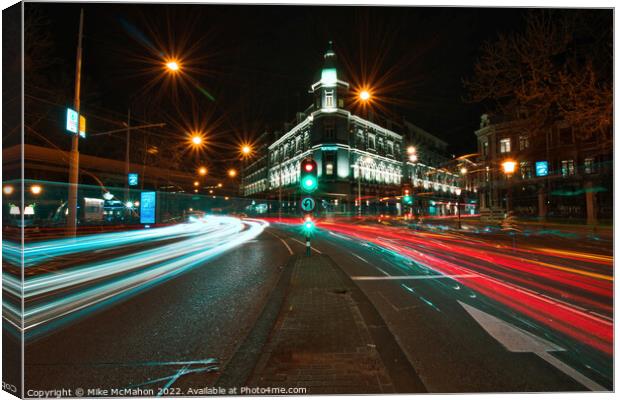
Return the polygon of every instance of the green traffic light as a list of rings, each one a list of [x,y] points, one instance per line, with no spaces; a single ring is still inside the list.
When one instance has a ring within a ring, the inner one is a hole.
[[[406,194],[403,198],[403,202],[407,204],[411,204],[412,200],[411,196],[407,195]]]
[[[315,229],[315,225],[313,221],[309,220],[308,220],[304,222],[302,226],[303,231],[306,236],[311,236],[313,233]]]
[[[310,192],[316,190],[318,185],[317,179],[313,176],[306,176],[302,178],[302,187],[305,191]]]

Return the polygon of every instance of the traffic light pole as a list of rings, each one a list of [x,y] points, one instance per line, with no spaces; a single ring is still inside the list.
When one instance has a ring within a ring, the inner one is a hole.
[[[311,256],[311,243],[310,238],[307,234],[306,236],[306,256]]]
[[[304,216],[303,227],[305,235],[306,256],[311,256],[311,233],[314,228],[314,224],[312,220],[313,213],[316,207],[317,202],[311,194],[318,189],[318,182],[317,163],[311,158],[307,158],[300,163],[300,188],[302,193],[306,193],[308,195],[301,196],[299,204],[300,210]]]
[[[68,206],[67,225],[69,236],[76,236],[77,230],[77,209],[78,191],[79,169],[79,133],[75,132],[72,137],[72,145],[69,160],[69,177],[68,200]],[[80,102],[82,51],[83,21],[85,15],[82,8],[80,14],[79,29],[76,60],[75,88],[74,101],[74,108],[78,115],[80,115]]]

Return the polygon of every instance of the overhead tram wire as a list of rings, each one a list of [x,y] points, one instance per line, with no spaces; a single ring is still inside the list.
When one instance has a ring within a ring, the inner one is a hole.
[[[122,126],[122,121],[111,119],[110,118],[88,112],[87,116],[115,125]],[[168,134],[161,134],[153,132],[150,132],[147,134],[159,137],[163,139],[168,139],[176,137],[180,140],[183,140],[183,136],[167,130]],[[66,104],[62,104],[27,94],[23,96],[52,105],[56,106],[62,109],[66,108]],[[105,110],[111,113],[116,113],[112,110],[106,109],[99,107],[99,110]],[[136,120],[140,122],[149,123],[149,121],[142,120],[136,118]],[[95,135],[98,132],[94,132]]]

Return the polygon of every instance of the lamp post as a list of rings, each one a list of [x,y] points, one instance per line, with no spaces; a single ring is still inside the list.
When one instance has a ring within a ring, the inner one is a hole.
[[[245,196],[244,190],[245,188],[245,172],[247,160],[251,157],[254,150],[252,146],[248,142],[240,145],[239,151],[241,158],[241,171],[239,184],[239,188],[238,188],[240,196]],[[238,174],[235,170],[231,170],[234,171],[234,176],[231,176],[229,170],[229,175],[232,178]]]
[[[69,177],[68,200],[68,208],[67,225],[69,236],[75,236],[77,232],[77,203],[78,191],[79,169],[79,135],[77,132],[72,135],[72,143],[69,161]],[[80,15],[77,50],[76,59],[75,87],[74,98],[74,107],[77,114],[80,115],[80,100],[81,78],[82,54],[82,46],[83,28],[84,12],[81,8]]]
[[[507,160],[502,163],[502,167],[503,171],[507,178],[507,186],[508,184],[507,192],[506,207],[508,212],[512,211],[512,187],[509,181],[511,177],[514,173],[516,169],[516,162],[511,160]]]
[[[461,188],[457,188],[456,190],[457,200],[456,207],[457,205],[457,229],[461,230],[461,210],[460,212],[461,195],[462,191]]]

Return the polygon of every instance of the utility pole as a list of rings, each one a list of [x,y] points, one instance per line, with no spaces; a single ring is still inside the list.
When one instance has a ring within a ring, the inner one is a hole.
[[[130,135],[131,129],[130,125],[131,117],[131,109],[129,106],[127,115],[126,134],[126,144],[125,167],[125,202],[129,201],[129,182],[128,182],[130,162]],[[143,179],[143,177],[140,178]]]
[[[361,194],[361,176],[362,172],[361,167],[361,163],[358,163],[358,216],[362,217],[362,213]]]
[[[68,232],[70,236],[76,236],[77,226],[77,207],[78,193],[79,171],[79,133],[74,133],[72,137],[72,145],[69,159],[69,181],[68,204],[68,211],[67,222]],[[78,37],[76,61],[75,86],[74,103],[74,108],[79,117],[80,114],[80,86],[81,80],[82,48],[83,22],[84,12],[82,8],[80,11],[79,32]]]

